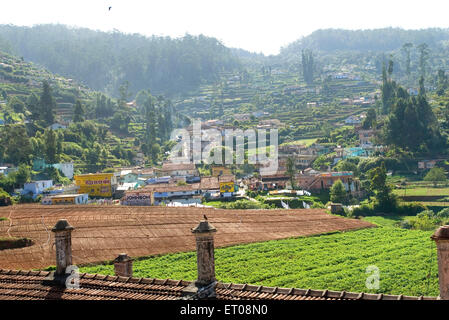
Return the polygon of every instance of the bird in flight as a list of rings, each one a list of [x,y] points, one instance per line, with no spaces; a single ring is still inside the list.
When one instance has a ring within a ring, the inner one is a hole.
[[[203,215],[204,219],[207,220],[208,220],[207,216],[205,215]]]

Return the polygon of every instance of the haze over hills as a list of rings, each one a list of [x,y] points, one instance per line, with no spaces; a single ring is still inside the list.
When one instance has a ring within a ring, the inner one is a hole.
[[[389,28],[370,30],[354,30],[330,29],[318,30],[306,37],[301,38],[282,49],[278,56],[265,56],[259,53],[251,53],[242,49],[226,47],[217,39],[200,35],[196,36],[187,35],[181,38],[159,37],[147,37],[137,34],[126,34],[119,32],[109,32],[96,31],[83,28],[73,28],[62,25],[39,25],[31,27],[22,27],[10,25],[0,25],[0,50],[6,51],[47,67],[51,71],[83,82],[94,89],[103,91],[113,96],[118,96],[118,88],[124,82],[129,81],[131,92],[136,93],[140,90],[149,88],[156,94],[175,94],[196,89],[200,84],[218,81],[220,72],[235,72],[255,64],[266,64],[281,63],[292,60],[297,63],[302,49],[310,49],[319,54],[333,53],[333,51],[382,52],[397,50],[405,43],[409,42],[415,44],[426,43],[430,47],[439,46],[449,39],[449,31],[445,29],[406,30],[397,28]]]

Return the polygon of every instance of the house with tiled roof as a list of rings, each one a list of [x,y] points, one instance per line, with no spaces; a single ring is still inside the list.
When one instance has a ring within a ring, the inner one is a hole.
[[[132,259],[125,254],[120,254],[114,261],[115,276],[110,276],[95,274],[77,273],[77,268],[72,265],[71,233],[75,229],[64,219],[58,221],[53,229],[56,252],[56,272],[44,271],[0,270],[0,300],[204,300],[309,300],[434,300],[438,299],[449,300],[449,271],[447,267],[449,260],[449,226],[440,227],[431,238],[436,242],[438,253],[440,297],[413,296],[346,292],[341,291],[270,287],[259,285],[224,283],[218,281],[215,276],[214,241],[214,236],[217,230],[206,218],[191,230],[196,240],[197,256],[197,281],[191,281],[133,277]]]

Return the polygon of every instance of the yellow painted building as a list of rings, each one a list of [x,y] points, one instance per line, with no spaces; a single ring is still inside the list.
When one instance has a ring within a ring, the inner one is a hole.
[[[235,186],[234,182],[230,181],[232,182],[220,182],[220,193],[225,193],[234,192],[235,190]]]
[[[86,193],[90,196],[105,197],[112,197],[114,180],[114,176],[113,173],[99,173],[97,174],[89,174],[75,175],[74,178],[76,184],[79,188],[78,192],[79,194]]]

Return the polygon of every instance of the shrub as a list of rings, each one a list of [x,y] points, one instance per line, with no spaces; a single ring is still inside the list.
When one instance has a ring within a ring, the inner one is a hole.
[[[378,212],[376,212],[372,203],[364,203],[366,204],[362,204],[358,207],[353,208],[352,212],[352,216],[356,217],[361,216],[371,216],[376,214]]]
[[[238,200],[233,202],[225,203],[221,203],[218,208],[227,209],[269,209],[272,207],[269,205],[260,203],[244,199],[240,200]]]
[[[403,204],[401,203],[397,206],[396,213],[400,215],[416,215],[421,212],[428,209],[427,208],[427,207],[420,203],[416,203],[415,202],[411,203],[405,203]]]
[[[13,202],[11,196],[5,191],[1,188],[0,189],[0,206],[5,206],[12,205]]]

